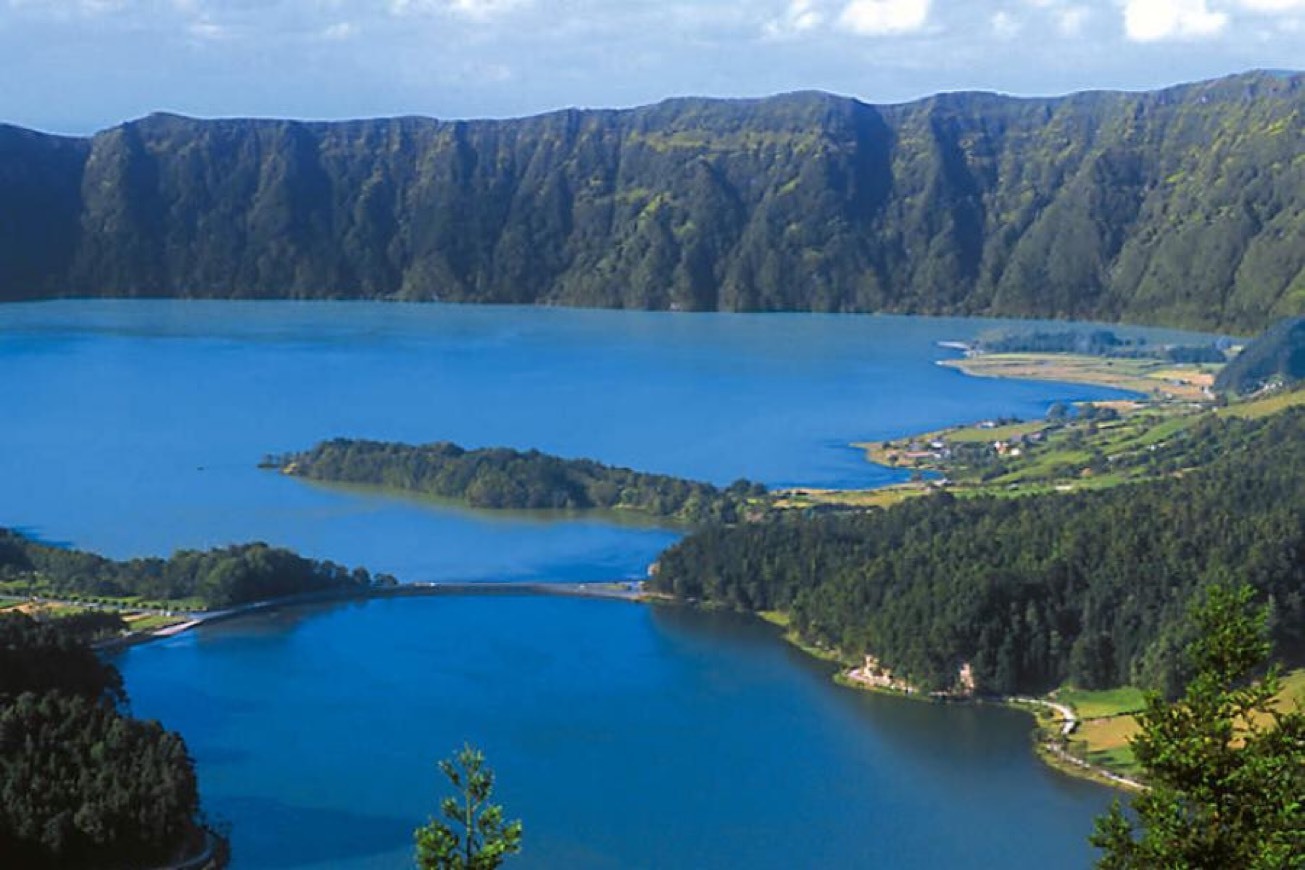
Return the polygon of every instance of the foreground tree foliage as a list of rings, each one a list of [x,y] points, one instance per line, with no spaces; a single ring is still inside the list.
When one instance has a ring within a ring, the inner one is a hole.
[[[1004,693],[1046,690],[1067,681],[1089,689],[1132,683],[1175,696],[1188,677],[1182,651],[1192,638],[1188,604],[1203,587],[1224,577],[1244,577],[1271,606],[1271,632],[1287,656],[1300,656],[1305,642],[1305,411],[1294,410],[1261,421],[1215,420],[1170,461],[1175,473],[1158,480],[1090,492],[1007,498],[954,498],[946,493],[859,515],[797,516],[731,527],[711,527],[688,537],[662,555],[652,587],[685,598],[743,609],[787,611],[803,637],[853,656],[871,653],[900,676],[926,688],[949,689],[963,663],[970,663],[980,691]]]
[[[24,693],[43,693],[57,690],[67,695],[80,697],[94,702],[105,701],[115,704],[126,700],[120,673],[91,650],[80,635],[85,620],[75,617],[53,621],[39,622],[21,613],[0,614],[0,699],[16,697]]]
[[[489,803],[493,790],[494,772],[484,765],[483,753],[469,745],[465,745],[454,757],[439,762],[440,769],[455,790],[455,794],[444,798],[440,804],[441,817],[414,831],[417,865],[425,870],[490,870],[499,866],[507,856],[521,852],[522,825],[520,821],[504,822],[502,806]]]
[[[117,706],[125,699],[120,673],[102,661],[80,639],[88,620],[37,622],[20,614],[3,614],[0,623],[0,866],[30,868],[131,868],[160,866],[200,852],[209,836],[198,820],[199,799],[193,763],[180,736],[164,730],[158,723],[132,719]]]
[[[121,867],[160,866],[202,843],[203,835],[194,821],[198,806],[197,785],[192,763],[180,736],[166,731],[157,723],[127,718],[108,706],[58,692],[39,694],[24,693],[0,712],[0,853],[17,861],[11,866],[32,867],[52,866]]]
[[[1151,788],[1134,799],[1131,816],[1116,803],[1108,815],[1099,819],[1091,842],[1105,852],[1098,865],[1109,870],[1140,868],[1272,868],[1305,867],[1305,711],[1280,712],[1271,703],[1280,686],[1275,666],[1263,671],[1271,647],[1264,633],[1264,614],[1251,611],[1254,591],[1245,586],[1233,590],[1215,586],[1195,615],[1198,637],[1188,650],[1195,674],[1180,701],[1170,704],[1154,693],[1138,718],[1141,731],[1131,742]]]

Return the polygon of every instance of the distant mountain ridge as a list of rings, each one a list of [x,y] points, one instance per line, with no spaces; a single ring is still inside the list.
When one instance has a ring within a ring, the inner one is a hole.
[[[1149,93],[1083,93],[1060,98],[1020,99],[980,93],[945,94],[900,106],[878,106],[813,92],[753,100],[679,99],[631,110],[565,111],[518,120],[445,122],[419,118],[340,122],[200,120],[157,114],[80,140],[0,126],[0,300],[93,296],[372,298],[697,310],[879,311],[1127,320],[1232,332],[1258,331],[1276,318],[1305,313],[1305,75],[1252,73]]]

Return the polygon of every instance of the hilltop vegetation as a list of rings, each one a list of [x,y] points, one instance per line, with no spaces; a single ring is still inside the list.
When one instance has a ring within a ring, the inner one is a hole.
[[[761,485],[741,480],[722,490],[710,484],[604,465],[591,460],[559,458],[533,450],[525,452],[505,448],[465,449],[447,442],[418,445],[334,438],[304,452],[269,458],[264,464],[289,474],[317,480],[373,485],[425,495],[461,500],[478,509],[625,510],[687,523],[736,522],[756,503],[765,504],[766,489]]]
[[[1188,602],[1207,585],[1230,577],[1249,582],[1271,606],[1272,630],[1283,651],[1299,656],[1305,637],[1305,409],[1292,408],[1267,418],[1208,417],[1180,451],[1190,470],[1099,491],[1025,496],[956,498],[945,492],[864,514],[841,516],[786,516],[774,521],[702,530],[665,552],[653,587],[681,597],[757,611],[785,611],[802,637],[854,657],[870,653],[892,672],[928,689],[952,689],[962,665],[968,663],[981,692],[1043,691],[1067,682],[1087,689],[1132,684],[1174,692],[1184,680],[1179,653],[1189,639]]]
[[[1305,163],[1298,152],[1305,122],[1305,78],[1249,74],[1146,94],[1088,93],[1053,99],[1015,99],[986,94],[947,94],[895,107],[812,93],[744,101],[683,99],[627,111],[566,111],[522,120],[455,122],[408,118],[340,123],[191,119],[157,114],[80,140],[0,127],[0,300],[64,295],[430,299],[696,310],[881,311],[1129,320],[1244,333],[1305,310]]]

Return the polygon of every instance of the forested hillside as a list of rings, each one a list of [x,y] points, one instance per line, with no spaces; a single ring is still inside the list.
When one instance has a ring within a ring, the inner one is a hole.
[[[710,529],[688,537],[662,555],[653,585],[674,595],[746,609],[788,611],[800,635],[854,657],[868,652],[909,681],[933,689],[951,689],[963,664],[970,663],[981,691],[1041,691],[1068,681],[1087,689],[1131,683],[1173,691],[1182,683],[1181,652],[1189,638],[1188,603],[1205,585],[1222,581],[1251,583],[1271,606],[1272,628],[1283,653],[1299,657],[1305,637],[1305,409],[1296,409],[1259,421],[1209,418],[1192,437],[1206,447],[1209,465],[1149,482],[1084,493],[959,499],[943,493],[867,514],[805,517]]]
[[[1238,332],[1258,331],[1274,318],[1305,313],[1305,162],[1299,159],[1305,115],[1305,77],[1249,74],[1147,94],[1088,93],[1053,99],[1017,99],[985,94],[950,94],[890,107],[810,92],[750,101],[683,99],[626,111],[566,111],[522,120],[447,122],[416,118],[330,123],[147,117],[81,140],[0,127],[0,299],[87,296],[390,298],[700,310],[882,311],[1117,319]]]
[[[1245,393],[1258,389],[1275,380],[1282,386],[1290,386],[1305,378],[1305,318],[1291,318],[1276,324],[1245,347],[1241,353],[1221,371],[1213,386],[1218,390]]]
[[[80,626],[57,619],[40,623],[20,614],[0,614],[0,797],[0,855],[6,868],[119,868],[160,867],[202,852],[208,835],[200,825],[198,788],[193,763],[181,736],[164,730],[158,723],[133,719],[120,708],[125,700],[121,675],[79,640]]]

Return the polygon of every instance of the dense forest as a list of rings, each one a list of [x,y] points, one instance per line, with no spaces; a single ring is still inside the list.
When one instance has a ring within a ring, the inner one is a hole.
[[[5,866],[28,868],[132,868],[162,866],[201,851],[211,836],[200,824],[197,783],[193,763],[181,738],[155,723],[137,720],[124,713],[125,694],[120,673],[93,653],[83,638],[88,621],[38,620],[13,613],[0,615],[0,855]],[[224,844],[219,842],[214,855],[221,856]]]
[[[1305,379],[1305,318],[1288,318],[1276,324],[1245,347],[1241,353],[1221,371],[1214,384],[1216,390],[1248,394],[1274,380],[1287,387]]]
[[[416,445],[336,438],[317,445],[309,451],[268,458],[263,464],[293,475],[318,480],[372,485],[432,496],[461,500],[475,507],[491,509],[626,510],[687,523],[736,522],[767,495],[762,485],[741,480],[724,489],[709,484],[611,466],[585,459],[565,459],[533,450],[524,452],[506,448],[465,449],[449,442]]]
[[[328,123],[149,116],[80,140],[0,126],[0,299],[93,296],[375,298],[695,310],[879,311],[1127,320],[1241,333],[1259,331],[1275,318],[1305,313],[1305,163],[1297,159],[1305,123],[1305,76],[1253,73],[1149,93],[1086,93],[1038,100],[959,92],[887,107],[811,92],[754,100],[681,99],[624,111],[564,111],[521,120],[449,122],[414,118]]]
[[[115,598],[133,596],[156,601],[197,599],[207,608],[220,608],[261,600],[307,593],[394,585],[397,581],[389,575],[372,576],[364,567],[350,570],[329,561],[309,560],[290,551],[259,543],[236,545],[204,551],[182,550],[165,559],[150,557],[118,562],[92,553],[43,545],[0,528],[0,583],[8,584],[9,591],[21,592],[25,587],[49,595],[71,594]]]
[[[662,555],[653,587],[677,596],[750,610],[787,610],[801,636],[855,656],[869,652],[902,677],[930,689],[951,689],[963,663],[970,663],[980,691],[1040,691],[1068,681],[1086,689],[1132,683],[1172,692],[1182,683],[1181,652],[1189,638],[1188,604],[1206,585],[1222,581],[1249,582],[1270,605],[1274,635],[1285,655],[1299,656],[1305,643],[1305,408],[1258,421],[1210,417],[1188,441],[1202,446],[1207,465],[1152,481],[1097,491],[1008,498],[956,498],[945,492],[866,514],[783,518],[731,527],[714,527],[690,536]]]

